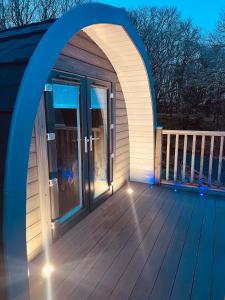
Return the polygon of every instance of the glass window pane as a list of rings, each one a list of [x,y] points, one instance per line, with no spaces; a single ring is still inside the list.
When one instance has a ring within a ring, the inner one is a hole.
[[[81,147],[80,140],[81,142],[80,121],[79,96],[79,86],[73,86],[58,84],[53,84],[53,100],[55,111],[55,123],[56,143],[58,178],[59,202],[59,209],[60,221],[64,221],[82,207],[82,193],[81,160]]]
[[[54,108],[60,108],[64,109],[64,108],[68,109],[71,108],[71,109],[75,108],[79,108],[79,86],[75,86],[59,84],[53,84],[53,104]]]
[[[93,157],[94,163],[94,199],[96,198],[109,189],[108,178],[108,137],[107,106],[107,89],[92,87],[91,92],[91,101],[92,123]]]

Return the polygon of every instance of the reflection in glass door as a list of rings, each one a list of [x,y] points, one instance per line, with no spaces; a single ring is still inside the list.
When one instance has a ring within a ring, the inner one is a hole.
[[[107,101],[108,97],[107,94],[108,92],[106,88],[95,87],[91,86],[91,125],[90,148],[91,153],[92,151],[93,179],[93,196],[94,200],[100,196],[104,193],[109,190],[108,169],[108,106]]]
[[[81,137],[79,93],[80,87],[75,85],[53,84],[53,106],[55,117],[56,156],[57,164],[58,190],[58,198],[59,220],[63,221],[82,208],[82,196],[81,151]]]

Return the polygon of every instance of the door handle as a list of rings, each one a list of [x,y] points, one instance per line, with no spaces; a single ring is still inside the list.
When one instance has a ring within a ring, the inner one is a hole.
[[[94,150],[93,149],[93,142],[92,144],[93,138],[91,134],[90,136],[90,151]]]
[[[88,153],[88,143],[89,141],[87,137],[85,135],[84,143],[85,141],[85,153]]]
[[[99,138],[93,138],[91,134],[90,139],[90,151],[94,150],[93,149],[93,141],[96,141],[101,139]]]

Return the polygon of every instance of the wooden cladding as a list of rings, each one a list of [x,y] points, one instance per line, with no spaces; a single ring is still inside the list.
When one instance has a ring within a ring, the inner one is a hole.
[[[129,179],[130,169],[129,138],[128,120],[125,100],[117,75],[110,62],[104,53],[85,33],[80,32],[70,40],[68,44],[64,48],[57,61],[54,68],[59,70],[96,78],[114,83],[116,92],[115,109],[115,145],[114,184],[114,190],[118,189]],[[43,143],[39,136],[35,136],[35,131],[33,131],[32,139],[30,149],[29,165],[27,183],[27,247],[28,259],[34,258],[42,249],[43,237],[44,235],[42,225],[43,219],[47,217],[42,215],[41,203],[43,196],[41,190],[46,190],[46,185],[40,177],[43,172],[43,166],[38,166],[38,156],[43,155],[46,145],[37,147],[37,143]],[[36,124],[39,133],[43,131],[45,126],[39,120]],[[38,150],[42,153],[37,153]]]
[[[30,154],[28,167],[27,188],[26,212],[26,229],[27,251],[28,259],[30,260],[36,256],[42,249],[42,229],[41,224],[40,201],[39,180],[38,171],[37,152],[36,143],[35,130],[33,130],[32,139],[30,149]]]

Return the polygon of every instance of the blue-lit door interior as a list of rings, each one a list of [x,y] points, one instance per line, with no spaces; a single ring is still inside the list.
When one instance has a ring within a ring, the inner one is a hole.
[[[79,98],[80,90],[80,85],[53,84],[53,106],[55,118],[55,126],[56,152],[58,184],[58,209],[59,221],[62,222],[68,219],[72,215],[79,211],[83,207],[82,190],[82,178],[81,143],[81,128],[80,97]]]

